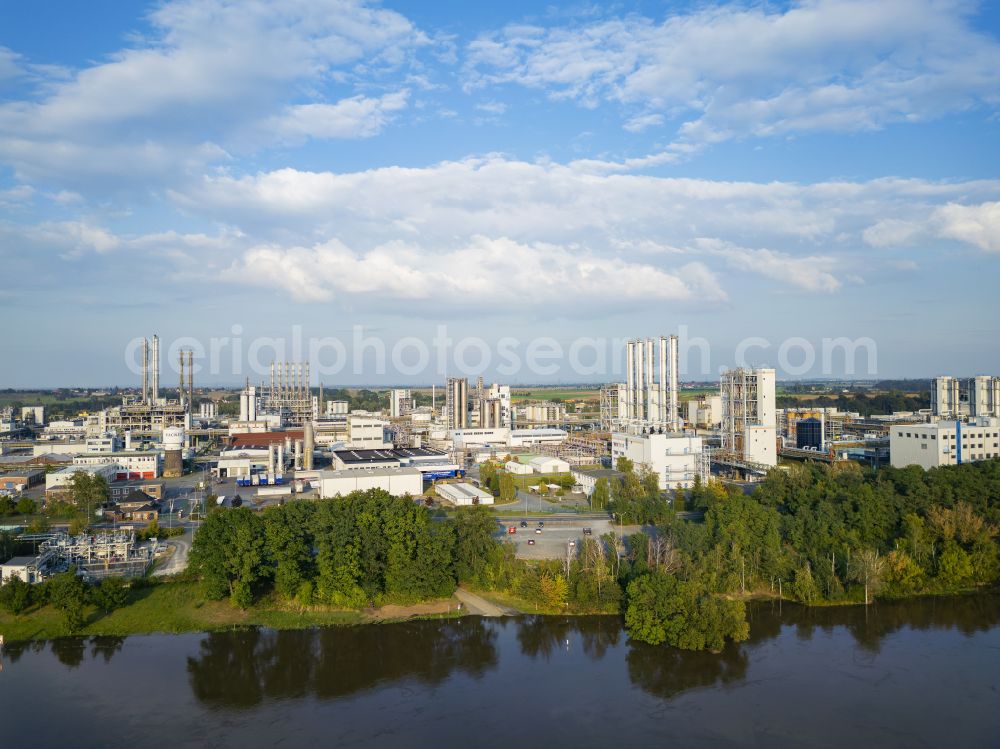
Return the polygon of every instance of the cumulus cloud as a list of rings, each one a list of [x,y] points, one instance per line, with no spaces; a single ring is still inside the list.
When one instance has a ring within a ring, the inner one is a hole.
[[[955,203],[950,203],[937,209],[934,218],[938,225],[938,232],[941,236],[956,239],[974,245],[987,252],[1000,252],[1000,202],[989,202],[978,205],[968,206]]]
[[[378,134],[392,119],[395,113],[406,108],[409,91],[403,90],[375,98],[357,96],[341,100],[333,104],[305,104],[288,107],[283,114],[271,120],[265,129],[285,140],[367,138]]]
[[[970,26],[971,5],[937,0],[811,0],[782,8],[766,4],[709,6],[670,15],[661,22],[637,14],[571,26],[512,25],[479,38],[467,46],[466,85],[469,90],[501,83],[514,83],[547,91],[551,97],[573,99],[590,108],[603,101],[635,105],[684,119],[677,132],[681,142],[705,144],[743,135],[768,136],[817,131],[855,131],[879,128],[889,123],[925,120],[979,105],[994,107],[1000,102],[1000,43]],[[658,125],[645,115],[628,121],[632,127]]]
[[[439,252],[412,243],[393,241],[361,253],[334,239],[309,247],[253,247],[231,268],[233,276],[268,286],[278,285],[300,301],[326,301],[342,295],[376,295],[381,298],[449,304],[486,304],[515,303],[520,305],[571,304],[633,306],[636,302],[718,300],[725,297],[712,272],[696,262],[671,272],[649,265],[595,255],[587,250],[542,243],[527,245],[502,237],[474,236],[457,248]]]
[[[801,257],[796,257],[784,252],[767,249],[750,249],[727,242],[711,239],[701,239],[696,246],[708,253],[722,257],[733,267],[739,270],[759,275],[808,291],[831,293],[841,289],[841,281],[833,275],[832,270],[837,267],[838,261],[834,257],[813,255]],[[854,276],[855,283],[863,280],[858,276]]]
[[[39,88],[37,99],[0,103],[0,159],[13,166],[21,178],[74,185],[121,181],[133,175],[146,182],[194,172],[212,161],[228,158],[228,153],[252,125],[279,117],[279,136],[348,137],[352,129],[362,137],[384,125],[389,112],[398,110],[405,101],[401,92],[374,99],[359,97],[328,102],[324,92],[328,83],[368,82],[404,64],[428,39],[402,15],[353,0],[322,0],[245,3],[228,0],[176,0],[159,5],[148,17],[154,34],[104,61],[80,70],[66,80],[50,80]],[[0,58],[4,70],[19,62],[7,55]],[[304,90],[312,101],[299,104]]]

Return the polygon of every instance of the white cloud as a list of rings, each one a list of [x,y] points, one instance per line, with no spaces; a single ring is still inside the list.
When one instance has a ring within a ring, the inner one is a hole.
[[[651,127],[662,125],[664,121],[663,115],[659,114],[645,114],[635,116],[626,122],[622,127],[627,131],[637,133],[641,132]]]
[[[796,257],[787,253],[765,249],[751,249],[714,239],[702,239],[696,245],[705,252],[723,257],[730,265],[738,270],[756,274],[807,291],[831,293],[840,289],[842,284],[831,272],[838,264],[836,258],[828,256],[814,256]],[[853,280],[856,283],[864,281],[856,275]]]
[[[901,245],[921,235],[922,229],[918,222],[896,219],[884,219],[864,230],[863,235],[865,242],[874,247],[881,248]]]
[[[485,102],[481,102],[475,105],[475,109],[488,113],[488,114],[499,115],[503,114],[507,110],[507,105],[502,102],[490,101]]]
[[[325,301],[345,295],[428,302],[441,305],[510,303],[526,306],[549,304],[573,304],[631,306],[657,301],[719,300],[725,297],[713,274],[697,262],[669,272],[653,266],[594,255],[586,250],[541,243],[526,245],[509,239],[474,236],[460,246],[443,252],[405,242],[390,242],[361,253],[334,239],[309,247],[284,248],[269,246],[251,248],[231,269],[231,276],[266,286],[278,286],[302,301]]]
[[[406,108],[409,91],[403,90],[375,98],[357,96],[341,100],[333,104],[307,104],[288,107],[283,114],[275,118],[266,125],[265,129],[286,140],[365,138],[377,135],[391,120],[396,112]]]
[[[0,103],[0,160],[12,165],[23,180],[46,180],[71,186],[128,179],[162,179],[195,172],[211,161],[223,159],[249,128],[284,112],[286,126],[312,135],[314,130],[338,138],[348,131],[349,109],[376,103],[376,110],[359,130],[368,133],[385,113],[400,106],[399,93],[376,99],[349,99],[329,105],[323,90],[331,81],[368,82],[404,64],[428,40],[402,15],[353,0],[297,0],[245,3],[232,0],[176,0],[163,4],[149,15],[154,34],[65,80],[51,80],[39,88],[37,100]],[[306,92],[313,103],[287,107]]]
[[[939,236],[956,239],[974,245],[987,252],[1000,252],[1000,202],[989,202],[978,205],[964,205],[950,203],[936,210],[933,220],[937,223]]]
[[[661,22],[635,15],[566,27],[511,26],[473,41],[467,48],[466,85],[468,89],[509,82],[546,90],[554,98],[571,98],[589,107],[608,100],[687,118],[678,131],[681,142],[708,143],[745,135],[767,136],[816,131],[856,131],[883,127],[886,123],[923,120],[981,105],[995,107],[1000,101],[1000,45],[992,36],[973,30],[967,18],[975,11],[971,4],[934,0],[810,0],[779,10],[766,4],[710,6],[672,15]]]

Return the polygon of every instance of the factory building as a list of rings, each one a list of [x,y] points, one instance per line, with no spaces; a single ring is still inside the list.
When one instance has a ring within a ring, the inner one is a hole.
[[[345,415],[349,413],[350,405],[348,401],[340,400],[333,400],[325,402],[326,407],[325,412],[328,417],[339,415]]]
[[[696,428],[717,429],[721,423],[722,417],[722,409],[721,396],[715,395],[690,400],[685,403],[685,418],[689,426]]]
[[[446,389],[446,425],[449,430],[467,429],[470,425],[468,402],[468,381],[464,378],[448,378]]]
[[[426,480],[453,477],[459,473],[461,467],[452,461],[448,454],[442,451],[425,448],[391,448],[370,450],[339,450],[333,452],[333,469],[341,471],[365,471],[387,469],[408,468],[417,469]]]
[[[413,409],[413,400],[411,391],[408,389],[394,389],[390,391],[390,418],[400,418],[409,414]]]
[[[911,465],[917,465],[925,469],[972,462],[1000,457],[1000,419],[989,417],[978,417],[964,424],[961,420],[949,421],[940,421],[928,424],[893,425],[890,430],[890,462],[893,467],[901,468]]]
[[[678,340],[676,336],[659,337],[658,342],[652,339],[631,340],[626,343],[626,382],[617,386],[615,410],[624,416],[616,420],[611,417],[612,404],[608,402],[608,420],[612,422],[609,428],[625,430],[627,426],[643,426],[654,425],[672,432],[678,431],[681,427],[678,403],[679,389]]]
[[[713,460],[736,467],[760,471],[777,465],[777,441],[775,395],[775,371],[771,369],[741,369],[723,371],[720,381],[720,394],[722,406],[721,439],[721,449],[713,456]]]
[[[984,376],[975,376],[969,382],[968,394],[969,408],[969,415],[973,417],[989,417],[1000,418],[1000,377]]]
[[[624,457],[632,461],[637,467],[646,467],[656,475],[661,490],[684,489],[693,487],[696,476],[705,481],[708,477],[708,464],[701,437],[691,434],[662,432],[650,430],[642,433],[617,432],[612,435],[612,462],[617,463],[618,458]]]
[[[931,415],[941,419],[959,419],[967,417],[1000,417],[1000,377],[980,375],[965,380],[950,376],[940,376],[933,379],[931,391]]]
[[[968,413],[967,404],[965,408],[962,407],[960,396],[960,382],[957,378],[950,376],[940,376],[933,379],[931,393],[931,407],[933,415],[940,418],[957,418]]]
[[[777,434],[784,440],[785,445],[798,446],[798,427],[804,420],[814,420],[820,422],[822,442],[820,449],[841,438],[844,434],[849,417],[847,413],[840,411],[835,407],[804,407],[800,408],[776,409]]]
[[[45,480],[47,499],[52,494],[68,491],[73,476],[77,473],[82,472],[94,476],[102,477],[109,483],[115,481],[120,469],[119,465],[102,463],[94,465],[73,465],[64,467],[46,475]]]
[[[422,494],[424,481],[422,472],[414,468],[398,468],[375,468],[368,470],[335,470],[314,472],[316,477],[311,479],[312,484],[318,486],[320,496],[325,498],[346,495],[355,491],[365,491],[371,489],[381,489],[394,496],[418,496]]]
[[[435,487],[436,494],[443,500],[457,506],[492,505],[495,501],[493,495],[469,483],[442,483]]]
[[[114,453],[77,455],[73,459],[73,467],[113,466],[115,469],[108,481],[138,480],[159,478],[161,474],[160,453],[156,451],[122,451]]]
[[[563,423],[566,419],[566,410],[565,405],[557,403],[545,402],[525,404],[522,410],[523,420],[528,423]]]
[[[798,449],[809,449],[819,451],[823,449],[824,445],[824,431],[823,422],[817,418],[809,417],[798,421],[796,425],[796,431],[795,444]]]

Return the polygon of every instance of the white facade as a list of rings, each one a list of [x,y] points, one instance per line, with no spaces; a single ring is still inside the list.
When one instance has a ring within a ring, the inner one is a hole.
[[[495,504],[493,495],[468,483],[442,483],[435,487],[436,494],[443,499],[448,501],[457,506],[488,505]]]
[[[362,471],[318,471],[318,482],[321,497],[331,497],[348,494],[353,491],[362,491],[370,489],[382,489],[394,496],[419,496],[423,491],[423,482],[422,473],[414,468],[391,468]]]
[[[523,411],[524,419],[528,422],[561,422],[566,420],[566,407],[562,404],[547,402],[542,403],[528,404],[524,406]]]
[[[967,423],[955,421],[944,421],[928,424],[893,426],[890,431],[890,462],[893,467],[901,468],[910,465],[917,465],[925,469],[949,465],[953,465],[1000,457],[1000,419],[983,417]]]
[[[341,400],[332,400],[326,402],[326,416],[343,415],[349,413],[349,402]]]
[[[509,447],[511,443],[511,430],[507,428],[492,428],[488,429],[457,429],[449,431],[454,449],[467,449],[473,447],[484,447],[488,446]]]
[[[711,428],[718,428],[722,419],[722,397],[717,395],[686,401],[685,417],[688,424],[694,427]]]
[[[349,448],[360,449],[381,449],[391,447],[391,442],[386,442],[385,433],[386,422],[380,418],[357,414],[350,414],[347,421],[347,440]]]
[[[957,378],[949,376],[940,376],[933,379],[931,394],[931,409],[934,416],[945,418],[954,418],[964,414],[968,410],[962,408],[960,401],[960,383]]]
[[[138,478],[146,479],[160,477],[160,453],[155,451],[137,451],[129,452],[122,451],[113,453],[85,454],[74,456],[73,461],[74,466],[90,466],[113,465],[117,467],[114,480],[121,478],[127,479]]]
[[[661,490],[680,488],[691,488],[694,484],[695,477],[701,475],[702,481],[708,478],[702,474],[702,462],[703,445],[701,437],[682,433],[644,434],[612,433],[612,461],[616,464],[619,457],[625,457],[632,461],[637,467],[644,466],[650,469],[658,478]]]
[[[565,430],[554,428],[537,428],[533,429],[513,429],[510,433],[510,446],[515,447],[528,447],[533,445],[548,444],[554,445],[561,444],[566,441],[568,434]]]
[[[213,402],[210,401],[206,402],[199,403],[199,417],[203,419],[212,419],[217,418],[218,414],[217,404]]]
[[[45,422],[45,407],[40,405],[36,406],[23,406],[21,409],[21,421],[31,422],[37,426],[44,426]]]
[[[46,491],[62,489],[68,487],[73,476],[80,471],[93,476],[100,476],[109,482],[114,481],[120,467],[114,464],[99,464],[89,466],[79,465],[67,466],[46,475]]]
[[[504,469],[510,473],[520,475],[528,475],[534,472],[534,468],[530,465],[511,460],[504,465]]]
[[[407,415],[412,411],[413,403],[411,392],[409,389],[394,389],[390,391],[390,417],[397,418]]]
[[[777,465],[777,444],[775,382],[775,371],[771,369],[738,369],[723,371],[720,381],[722,457],[755,466],[772,467]]]
[[[970,417],[1000,417],[1000,378],[989,376],[976,376],[970,380],[968,397]]]

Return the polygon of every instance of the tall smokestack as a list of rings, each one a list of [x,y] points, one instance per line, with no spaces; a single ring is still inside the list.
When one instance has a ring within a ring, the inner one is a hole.
[[[642,339],[635,340],[635,349],[636,407],[636,418],[641,421],[645,419],[645,383],[644,379],[645,369],[644,355],[645,351]]]
[[[185,381],[184,374],[185,362],[184,351],[180,350],[178,353],[179,357],[179,376],[178,399],[179,404],[183,407],[185,403],[185,398],[184,387]]]
[[[658,364],[658,421],[662,423],[668,422],[667,383],[667,339],[662,336],[659,339]]]
[[[303,468],[306,470],[313,470],[313,458],[315,438],[314,433],[314,426],[312,421],[306,421],[304,428],[304,445]]]
[[[194,405],[193,394],[193,349],[189,349],[187,353],[188,381],[188,399],[189,409],[193,410]]]
[[[142,348],[142,402],[147,403],[149,399],[149,341],[144,336]]]
[[[157,403],[159,399],[159,342],[158,335],[153,335],[152,340],[152,344],[151,365],[152,369],[151,374],[151,390],[150,399],[153,404]]]
[[[626,417],[631,420],[635,418],[635,380],[634,357],[634,342],[630,340],[626,344],[626,378],[627,376],[626,389],[627,398]]]
[[[643,393],[643,397],[646,404],[646,419],[653,422],[658,415],[653,411],[652,402],[652,393],[654,385],[654,341],[650,338],[645,340],[645,388]]]
[[[680,427],[678,403],[678,382],[679,374],[678,370],[679,366],[678,361],[678,339],[676,335],[669,336],[669,347],[670,363],[669,370],[670,374],[669,393],[669,418],[672,431],[679,431]]]

